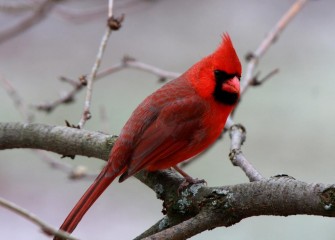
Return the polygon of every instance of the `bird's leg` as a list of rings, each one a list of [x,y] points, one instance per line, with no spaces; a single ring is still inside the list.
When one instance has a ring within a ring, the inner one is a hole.
[[[173,167],[177,172],[185,178],[185,180],[189,182],[190,183],[194,183],[195,179],[194,179],[179,167],[177,165]]]
[[[184,181],[181,184],[179,188],[179,190],[180,190],[186,187],[191,184],[195,184],[200,183],[207,184],[207,182],[203,179],[201,179],[193,178],[180,168],[177,166],[172,167],[181,175],[184,177]]]

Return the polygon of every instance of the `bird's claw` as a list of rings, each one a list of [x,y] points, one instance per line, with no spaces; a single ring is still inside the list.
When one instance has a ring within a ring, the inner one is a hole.
[[[178,192],[180,192],[186,188],[190,185],[199,184],[203,184],[207,185],[207,183],[204,179],[200,179],[196,178],[186,177],[183,182],[182,182],[178,188]]]

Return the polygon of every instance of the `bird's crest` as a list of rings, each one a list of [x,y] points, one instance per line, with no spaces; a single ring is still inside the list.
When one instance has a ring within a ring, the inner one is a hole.
[[[242,72],[241,64],[234,48],[230,37],[227,33],[224,33],[222,38],[222,42],[215,52],[212,55],[212,63],[214,68],[220,70],[222,70],[230,74],[235,74],[239,76],[241,76],[241,70]]]
[[[186,77],[192,84],[197,91],[199,95],[205,98],[211,98],[214,91],[216,85],[215,76],[215,71],[220,71],[224,72],[229,75],[234,76],[240,77],[242,69],[241,64],[234,48],[231,40],[228,34],[226,32],[222,37],[222,41],[218,48],[214,52],[208,56],[202,59],[194,65],[185,73]]]

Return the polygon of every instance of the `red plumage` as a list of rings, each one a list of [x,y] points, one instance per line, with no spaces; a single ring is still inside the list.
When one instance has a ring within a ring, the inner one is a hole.
[[[222,131],[227,118],[237,102],[239,95],[239,79],[241,75],[241,65],[228,34],[224,34],[222,43],[214,53],[204,58],[193,66],[182,75],[166,84],[145,99],[135,110],[123,128],[110,154],[107,164],[94,182],[85,193],[75,206],[66,219],[60,229],[71,233],[94,202],[117,176],[121,175],[120,182],[142,170],[154,171],[169,168],[200,153],[216,140]]]

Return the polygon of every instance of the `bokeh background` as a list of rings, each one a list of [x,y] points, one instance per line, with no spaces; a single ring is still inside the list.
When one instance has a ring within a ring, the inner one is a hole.
[[[260,87],[250,89],[244,97],[235,115],[235,121],[243,124],[247,129],[247,140],[243,149],[246,156],[266,178],[283,172],[305,182],[334,183],[335,111],[334,107],[335,72],[334,68],[335,50],[335,0],[323,0],[309,2],[288,27],[262,60],[258,69],[264,74],[278,67],[281,72]],[[233,1],[215,0],[169,0],[125,0],[116,3],[115,16],[125,12],[126,18],[121,30],[112,34],[102,65],[102,69],[119,62],[126,53],[139,60],[167,70],[183,72],[195,62],[215,49],[223,32],[229,32],[244,66],[244,54],[256,49],[262,39],[294,1],[290,0],[237,0]],[[107,1],[74,1],[63,1],[38,25],[0,45],[0,74],[12,83],[27,104],[40,103],[57,98],[61,92],[71,88],[58,80],[59,75],[75,78],[90,71],[105,27],[105,12],[92,18],[69,21],[60,14],[61,9],[84,11],[105,6]],[[72,181],[62,172],[52,169],[30,150],[7,150],[0,152],[0,196],[9,200],[29,210],[54,227],[58,227],[79,198],[90,184],[88,180]],[[74,235],[82,239],[132,239],[161,218],[162,204],[152,191],[135,179],[129,179],[124,184],[113,183],[85,216]],[[92,112],[93,117],[84,128],[92,130],[106,130],[99,114],[101,107],[106,109],[109,126],[108,133],[118,134],[131,112],[143,98],[160,86],[155,76],[136,70],[125,70],[98,81],[94,87]],[[191,239],[335,239],[334,219],[310,216],[270,217],[263,216],[246,219],[229,228],[220,228],[197,235]],[[229,140],[227,136],[186,170],[192,176],[206,179],[209,186],[226,185],[247,182],[245,175],[227,160]],[[0,208],[0,230],[2,239],[48,239],[36,226],[6,209]],[[36,122],[63,126],[65,118],[72,123],[78,123],[82,111],[84,92],[77,96],[74,104],[61,106],[50,114],[36,112]],[[0,121],[10,122],[23,120],[4,90],[0,87]],[[86,165],[91,172],[97,172],[104,165],[103,161],[77,156],[74,160],[64,159],[60,160],[76,165]],[[1,11],[0,16],[0,30],[6,29],[28,13],[22,12],[11,13]],[[52,158],[60,158],[55,154],[49,153]],[[12,2],[1,0],[5,4]]]

